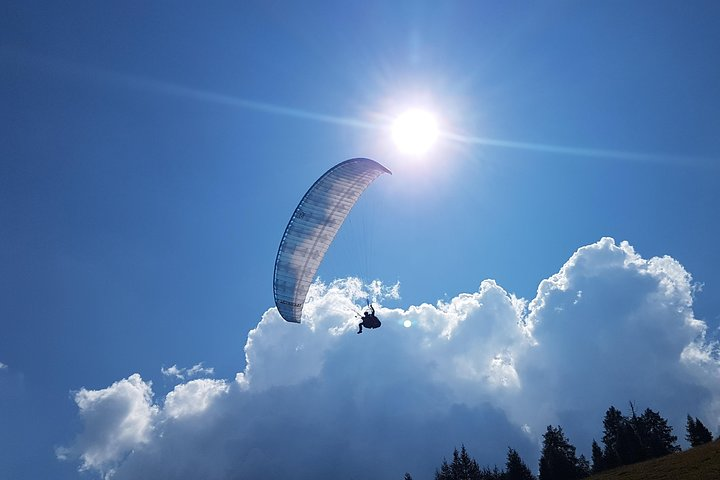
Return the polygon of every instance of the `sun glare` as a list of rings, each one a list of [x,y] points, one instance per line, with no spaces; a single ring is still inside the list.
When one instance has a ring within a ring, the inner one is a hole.
[[[429,150],[435,142],[438,136],[438,125],[434,116],[428,112],[418,109],[411,109],[400,115],[394,122],[392,128],[392,135],[396,145],[401,152],[409,154],[422,154]]]

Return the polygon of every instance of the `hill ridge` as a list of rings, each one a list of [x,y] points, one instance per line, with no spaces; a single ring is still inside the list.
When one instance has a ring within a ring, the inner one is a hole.
[[[716,440],[707,444],[691,448],[687,450],[658,458],[630,465],[620,467],[590,476],[587,480],[720,480],[720,440]]]

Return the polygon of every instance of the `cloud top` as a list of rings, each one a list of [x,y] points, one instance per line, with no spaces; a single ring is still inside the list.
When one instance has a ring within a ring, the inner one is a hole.
[[[137,373],[127,378],[113,383],[110,387],[99,390],[82,389],[74,395],[85,429],[78,437],[73,448],[58,448],[58,457],[65,458],[71,455],[78,456],[81,462],[80,470],[93,470],[101,472],[105,477],[111,477],[114,472],[114,467],[130,452],[154,440],[153,432],[156,426],[155,421],[159,413],[159,406],[153,405],[151,384],[143,381]]]

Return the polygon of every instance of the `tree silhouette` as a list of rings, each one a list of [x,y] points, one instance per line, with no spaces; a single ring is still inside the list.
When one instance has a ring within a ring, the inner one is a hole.
[[[696,420],[688,414],[687,417],[686,430],[686,434],[685,439],[690,443],[692,447],[697,446],[694,441],[696,438],[697,426]]]
[[[444,459],[439,471],[436,469],[435,480],[484,480],[481,475],[480,467],[474,459],[470,457],[464,445],[462,445],[460,453],[455,447],[453,454],[453,460],[450,464]]]
[[[620,459],[622,465],[629,465],[644,460],[648,457],[644,443],[647,436],[644,432],[644,427],[640,418],[636,415],[633,403],[630,401],[631,415],[630,419],[624,416],[618,446],[618,452]]]
[[[591,472],[591,467],[589,462],[584,455],[581,454],[579,458],[578,459],[578,468],[580,472],[582,478],[590,476]]]
[[[667,421],[659,413],[648,408],[639,417],[635,412],[634,406],[631,401],[630,406],[632,415],[629,419],[612,405],[607,411],[603,421],[604,433],[602,440],[604,445],[601,457],[598,452],[599,448],[594,441],[593,445],[593,468],[595,472],[666,455],[681,450],[676,443],[677,437],[672,434],[672,430]]]
[[[576,457],[576,448],[569,443],[560,426],[556,428],[548,426],[545,434],[543,434],[543,445],[541,457],[539,461],[539,480],[575,480],[588,476],[587,467],[587,461],[583,459],[582,461]]]
[[[496,465],[492,470],[488,467],[483,467],[480,472],[480,480],[505,480],[505,473],[497,468]]]
[[[689,414],[687,417],[687,424],[686,428],[687,432],[685,439],[690,443],[692,448],[712,441],[712,434],[698,418],[693,419]]]
[[[444,458],[442,463],[439,470],[436,470],[435,476],[435,480],[452,480],[453,477],[451,475],[450,466]],[[457,452],[456,448],[454,452]]]
[[[614,468],[623,464],[620,453],[622,443],[621,438],[624,433],[624,427],[626,420],[620,411],[613,406],[610,406],[605,415],[603,422],[603,427],[604,431],[602,441],[604,445],[603,458],[603,462],[604,469]]]
[[[576,480],[612,468],[666,455],[680,450],[677,439],[666,419],[658,412],[648,408],[640,415],[636,415],[634,403],[630,402],[631,417],[624,416],[621,411],[613,406],[609,407],[603,420],[602,448],[593,438],[592,447],[592,467],[584,455],[576,456],[576,449],[566,437],[561,427],[549,425],[543,437],[542,453],[539,462],[539,480]],[[508,446],[506,470],[486,467],[480,468],[476,460],[469,455],[463,444],[460,450],[454,449],[452,463],[444,459],[439,469],[435,470],[435,480],[535,480],[534,475],[520,457],[517,451]],[[694,446],[712,441],[712,434],[699,420],[688,415],[686,439]],[[412,480],[411,474],[405,473],[405,480]]]
[[[523,461],[517,451],[509,447],[508,450],[504,480],[535,480],[535,478],[528,467]]]
[[[640,417],[633,416],[633,424],[635,431],[643,450],[643,458],[657,458],[680,450],[680,447],[676,444],[677,438],[672,432],[672,427],[668,425],[668,421],[657,412],[647,408]]]
[[[602,471],[606,469],[603,451],[593,438],[592,447],[592,472],[597,473]]]

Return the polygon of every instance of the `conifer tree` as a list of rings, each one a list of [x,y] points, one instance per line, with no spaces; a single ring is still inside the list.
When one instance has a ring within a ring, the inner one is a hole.
[[[439,471],[436,469],[435,480],[482,480],[480,467],[477,463],[468,453],[463,444],[459,453],[456,447],[453,453],[453,460],[450,464],[444,459]]]
[[[620,465],[629,465],[646,459],[647,457],[640,434],[638,436],[638,429],[639,421],[633,410],[633,417],[629,419],[624,417],[624,421],[621,425],[620,432],[616,449],[620,463]]]
[[[435,480],[452,480],[453,477],[451,475],[450,467],[446,459],[444,459],[441,465],[440,470],[436,470]],[[458,451],[455,449],[455,453]]]
[[[453,461],[451,467],[451,471],[453,475],[453,480],[478,480],[480,476],[480,469],[477,463],[468,453],[464,445],[462,444],[460,454],[455,449]]]
[[[686,434],[685,439],[694,447],[693,441],[696,435],[696,424],[694,419],[688,413],[687,417],[686,430]]]
[[[697,417],[693,419],[689,414],[687,417],[687,424],[686,428],[687,432],[685,439],[690,443],[692,448],[712,441],[712,434]]]
[[[541,457],[539,463],[539,480],[575,480],[587,476],[584,466],[576,456],[576,448],[569,443],[560,426],[556,428],[548,426],[545,434],[543,434],[543,445]]]
[[[628,418],[623,415],[620,410],[612,406],[608,410],[603,421],[604,430],[603,441],[604,446],[602,463],[605,470],[638,462],[646,458],[646,453],[638,432],[642,427],[640,419],[635,413],[633,404],[631,403],[632,418]]]
[[[511,448],[508,448],[507,460],[506,463],[505,480],[535,480],[534,476],[528,467],[523,461],[517,451]]]
[[[603,426],[604,432],[602,440],[604,445],[603,456],[603,463],[604,469],[608,469],[623,465],[619,453],[623,428],[626,420],[620,411],[613,406],[610,406],[605,415],[603,422]]]
[[[630,403],[632,415],[629,419],[623,415],[619,410],[612,406],[608,410],[603,421],[604,430],[603,441],[604,447],[602,459],[598,457],[596,450],[593,446],[593,471],[599,471],[658,457],[680,450],[680,446],[676,445],[677,437],[672,434],[672,430],[667,421],[659,413],[648,408],[640,416],[636,415],[634,405]]]
[[[590,463],[582,453],[578,459],[578,467],[580,478],[588,477],[591,473],[591,468]]]
[[[593,438],[592,447],[592,473],[598,473],[605,470],[605,464],[603,452],[601,448]]]
[[[711,442],[713,437],[709,429],[696,417],[695,420],[697,432],[698,445]]]
[[[497,468],[496,465],[492,470],[488,467],[483,467],[480,472],[479,480],[505,480],[505,473]]]
[[[680,450],[680,447],[676,444],[677,438],[672,432],[672,427],[668,425],[667,420],[660,415],[660,413],[647,408],[641,416],[633,419],[634,423],[635,431],[643,450],[643,459],[648,458],[657,458]]]

